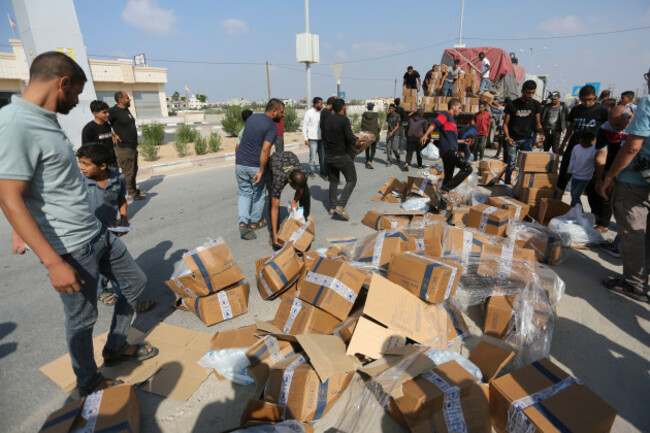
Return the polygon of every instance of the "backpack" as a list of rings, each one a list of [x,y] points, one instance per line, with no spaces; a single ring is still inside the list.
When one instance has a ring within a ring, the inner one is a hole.
[[[417,120],[413,119],[409,120],[408,128],[407,133],[407,137],[421,138],[424,132],[424,126],[427,120],[420,118]]]

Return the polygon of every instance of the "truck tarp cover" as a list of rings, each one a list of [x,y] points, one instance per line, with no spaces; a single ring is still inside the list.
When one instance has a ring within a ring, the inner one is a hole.
[[[458,58],[461,62],[460,65],[462,70],[468,72],[472,71],[478,75],[481,69],[480,62],[478,57],[480,52],[484,52],[491,65],[490,78],[491,84],[489,89],[495,91],[500,97],[509,97],[513,99],[519,97],[519,82],[524,77],[523,68],[513,65],[510,58],[509,54],[500,48],[490,47],[476,47],[474,48],[454,48],[445,50],[442,57],[441,64],[452,65],[454,60]]]

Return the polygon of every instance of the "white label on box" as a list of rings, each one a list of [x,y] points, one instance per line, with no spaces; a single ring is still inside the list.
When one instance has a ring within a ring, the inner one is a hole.
[[[514,247],[511,245],[502,245],[501,258],[499,265],[499,269],[498,273],[499,277],[506,278],[510,276],[512,269],[511,270],[513,257]]]
[[[398,221],[394,219],[391,219],[391,229],[397,228]]]
[[[421,256],[416,255],[416,256],[424,259],[430,262],[435,263],[441,266],[449,268],[452,271],[445,291],[444,300],[448,299],[452,289],[456,276],[457,272],[457,268],[451,265],[434,259],[429,257]],[[415,255],[411,252],[406,253],[408,254]]]
[[[500,197],[502,200],[509,204],[513,206],[515,206],[516,210],[515,215],[515,219],[518,220],[520,219],[521,211],[521,206],[516,204],[507,198],[503,197]]]
[[[289,240],[290,242],[294,242],[294,243],[300,239],[304,233],[308,228],[310,221],[308,221],[302,225],[298,230],[293,233]]]
[[[416,239],[415,241],[416,251],[425,251],[425,246],[424,239]]]
[[[96,424],[103,395],[103,391],[101,390],[87,396],[82,410],[81,415],[86,421],[85,425],[76,428],[70,431],[70,433],[94,433]]]
[[[462,260],[464,265],[467,266],[472,248],[473,238],[473,234],[467,231],[463,231],[463,239]]]
[[[349,302],[352,303],[356,302],[357,294],[345,284],[339,280],[330,276],[316,273],[309,270],[304,280],[317,285],[326,287],[332,290]]]
[[[300,365],[306,363],[305,358],[301,355],[296,359],[288,365],[284,372],[282,379],[282,383],[279,398],[278,405],[286,409],[286,407],[288,400],[290,388],[295,368]],[[284,412],[282,417],[284,420]]]
[[[377,237],[373,254],[372,264],[376,266],[380,266],[382,252],[383,250],[383,245],[385,237],[386,232],[382,230],[383,231],[379,232],[378,237]]]
[[[190,297],[195,298],[198,296],[190,290],[191,289],[186,288],[180,280],[175,279],[173,282],[177,287],[177,288],[181,290],[185,293]]]
[[[287,322],[284,326],[283,331],[288,334],[290,333],[291,329],[296,318],[298,314],[302,308],[302,301],[298,298],[294,298],[294,299]]]
[[[460,391],[458,386],[451,386],[442,378],[432,371],[427,371],[421,375],[431,383],[439,388],[444,395],[443,412],[447,429],[448,432],[461,433],[466,433],[468,432],[466,423],[460,401]]]
[[[272,361],[272,365],[282,360],[283,358],[280,351],[277,338],[269,335],[268,335],[263,338],[263,341],[269,353],[270,357]]]
[[[232,308],[229,303],[227,295],[224,290],[217,293],[217,294],[222,314],[224,320],[227,320],[233,318]]]
[[[486,231],[486,227],[488,223],[489,215],[494,212],[498,210],[498,208],[491,206],[490,206],[482,212],[481,219],[479,227],[480,232],[484,232]]]

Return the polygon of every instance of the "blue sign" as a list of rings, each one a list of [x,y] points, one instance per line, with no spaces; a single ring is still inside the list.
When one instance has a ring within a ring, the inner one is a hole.
[[[574,86],[572,92],[571,91],[571,96],[577,98],[579,94],[579,92],[582,87],[583,86]]]
[[[346,93],[344,92],[340,92],[339,95],[339,99],[341,99],[345,100],[346,98]]]

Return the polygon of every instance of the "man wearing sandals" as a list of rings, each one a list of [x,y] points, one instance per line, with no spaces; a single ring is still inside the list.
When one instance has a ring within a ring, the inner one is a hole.
[[[628,138],[618,152],[609,170],[597,190],[606,200],[612,192],[614,212],[620,238],[619,250],[623,264],[623,277],[608,277],[603,283],[609,289],[639,301],[648,302],[648,273],[650,269],[650,256],[647,251],[650,246],[650,232],[648,228],[648,218],[650,218],[650,95],[642,99],[638,105],[635,115],[627,130]],[[650,70],[644,76],[650,90]]]
[[[83,395],[111,386],[115,383],[102,377],[95,362],[92,335],[97,316],[97,284],[99,272],[108,274],[118,282],[121,288],[103,355],[105,365],[115,365],[127,360],[144,360],[157,355],[158,350],[148,345],[132,346],[126,343],[136,302],[146,286],[146,277],[119,239],[100,225],[90,211],[83,179],[76,162],[71,144],[57,121],[57,113],[66,114],[75,106],[87,80],[84,72],[71,58],[59,52],[46,52],[35,58],[30,68],[30,82],[20,97],[13,95],[11,104],[0,110],[0,207],[18,236],[24,240],[47,268],[52,286],[60,295],[66,317],[66,339],[79,392]]]
[[[253,231],[265,225],[262,219],[265,199],[264,194],[265,183],[264,178],[272,147],[278,133],[278,129],[275,122],[279,122],[284,116],[285,103],[273,97],[266,105],[265,113],[257,113],[252,115],[247,119],[245,128],[239,145],[236,150],[235,173],[239,191],[238,208],[238,216],[240,235],[243,240],[252,240],[258,238]]]

